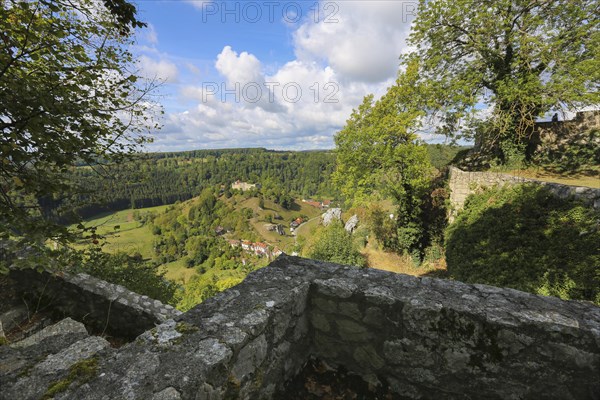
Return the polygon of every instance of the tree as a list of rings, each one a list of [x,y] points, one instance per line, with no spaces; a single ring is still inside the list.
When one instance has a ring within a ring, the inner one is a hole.
[[[476,142],[483,151],[498,153],[506,159],[508,154],[516,148],[522,150],[536,118],[553,109],[565,109],[599,103],[598,84],[600,80],[600,38],[597,2],[592,0],[500,0],[496,1],[444,0],[420,1],[420,8],[408,43],[416,48],[404,61],[418,59],[420,67],[420,81],[430,83],[431,111],[438,113],[442,121],[439,131],[453,137],[462,135],[475,136]],[[482,122],[473,116],[483,103],[492,109],[491,116]]]
[[[36,246],[39,252],[45,251],[44,243],[49,237],[61,243],[68,240],[66,229],[50,222],[42,212],[42,203],[57,202],[78,190],[64,175],[75,165],[87,164],[99,170],[99,163],[117,161],[123,156],[134,151],[145,141],[150,130],[158,127],[154,120],[153,105],[147,97],[156,84],[138,79],[134,58],[128,49],[133,40],[133,28],[144,26],[135,17],[135,7],[124,0],[105,0],[103,4],[92,0],[67,1],[55,0],[6,0],[0,7],[0,168],[0,238],[3,242],[3,250],[10,255],[17,249]]]
[[[421,199],[429,181],[432,168],[430,164],[426,147],[418,140],[417,131],[425,114],[423,101],[425,90],[418,82],[418,65],[414,62],[408,64],[406,71],[400,74],[396,82],[379,101],[373,103],[373,95],[366,96],[362,104],[352,114],[346,125],[335,137],[337,160],[337,168],[333,176],[334,181],[345,196],[356,204],[365,203],[373,199],[392,198],[397,208],[396,217],[397,235],[398,239],[394,251],[415,250],[422,237],[421,210]]]

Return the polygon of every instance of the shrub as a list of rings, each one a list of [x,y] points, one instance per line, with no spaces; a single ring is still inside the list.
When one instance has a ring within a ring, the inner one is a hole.
[[[578,201],[560,199],[551,194],[547,189],[536,185],[521,185],[512,187],[488,189],[467,199],[464,209],[446,232],[446,258],[450,275],[459,280],[472,283],[483,283],[569,299],[590,300],[600,305],[600,212],[583,206]]]
[[[112,254],[104,253],[100,251],[92,250],[85,259],[83,267],[75,272],[84,272],[96,277],[112,283],[121,285],[141,295],[145,295],[158,300],[166,304],[175,302],[174,298],[177,288],[176,284],[165,279],[164,272],[159,272],[159,267],[143,261],[140,257],[133,257],[123,253]]]
[[[366,266],[366,261],[355,245],[351,233],[350,235],[338,221],[325,228],[316,236],[312,245],[307,252],[309,257],[314,259],[336,263],[353,265],[361,267]]]

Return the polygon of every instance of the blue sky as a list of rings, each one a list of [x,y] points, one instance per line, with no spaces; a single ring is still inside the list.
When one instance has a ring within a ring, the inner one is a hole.
[[[405,42],[417,2],[413,1],[236,1],[216,2],[176,0],[153,1],[137,0],[139,17],[149,24],[148,28],[138,31],[135,49],[142,75],[161,78],[160,101],[164,107],[163,129],[155,134],[155,141],[147,149],[151,151],[174,151],[207,148],[246,147],[265,147],[275,149],[309,149],[333,147],[333,137],[365,95],[371,93],[381,95],[393,82],[397,73],[399,55],[408,49]]]

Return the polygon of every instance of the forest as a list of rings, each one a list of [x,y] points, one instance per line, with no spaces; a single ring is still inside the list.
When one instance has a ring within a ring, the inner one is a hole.
[[[283,204],[289,203],[291,196],[307,198],[317,196],[336,197],[336,192],[330,183],[329,178],[334,168],[335,157],[331,151],[283,152],[258,148],[250,149],[203,150],[169,153],[150,153],[138,154],[121,163],[80,165],[68,171],[66,179],[74,181],[80,190],[77,196],[67,199],[47,199],[44,204],[46,212],[65,216],[61,209],[75,210],[80,217],[87,218],[102,212],[171,204],[197,196],[207,187],[222,185],[223,191],[229,191],[231,183],[237,180],[262,184],[262,193],[267,197]]]
[[[164,153],[138,153],[119,163],[80,163],[65,174],[64,179],[75,183],[79,190],[75,196],[62,198],[58,196],[41,198],[40,202],[46,214],[58,218],[62,222],[73,222],[77,217],[88,218],[103,212],[158,206],[187,200],[199,195],[206,188],[220,185],[227,195],[231,184],[237,180],[262,184],[261,192],[263,196],[285,206],[294,198],[341,198],[341,194],[331,180],[336,157],[333,151],[277,151],[260,148],[201,150]],[[448,163],[462,148],[457,146],[427,145],[432,164],[440,167]]]

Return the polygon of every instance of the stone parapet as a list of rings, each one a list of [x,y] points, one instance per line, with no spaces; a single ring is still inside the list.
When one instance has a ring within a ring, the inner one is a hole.
[[[334,365],[342,365],[372,383],[385,382],[402,398],[486,399],[530,398],[559,399],[598,399],[600,395],[600,309],[589,303],[539,296],[514,290],[428,278],[419,278],[370,269],[361,269],[283,255],[267,267],[252,273],[239,285],[215,296],[186,313],[143,334],[134,342],[99,360],[98,376],[84,385],[70,387],[60,398],[95,399],[259,399],[280,398],[286,381],[295,376],[311,355]]]
[[[456,213],[462,209],[466,198],[480,188],[485,187],[512,185],[528,183],[532,183],[541,185],[547,188],[552,193],[561,198],[566,198],[573,197],[581,200],[585,203],[597,209],[600,208],[600,189],[596,188],[577,186],[573,186],[543,181],[500,173],[492,172],[474,172],[464,171],[454,167],[450,167],[449,172],[449,181],[451,209],[451,214],[450,219],[452,220]]]
[[[81,273],[72,275],[64,273],[58,274],[53,274],[46,272],[39,273],[33,270],[12,270],[10,276],[20,287],[21,292],[30,296],[35,302],[32,306],[38,307],[51,308],[91,326],[98,332],[106,332],[116,336],[133,339],[143,332],[167,320],[178,316],[182,313],[171,306],[145,296],[133,292],[120,285],[112,284],[89,275]]]

